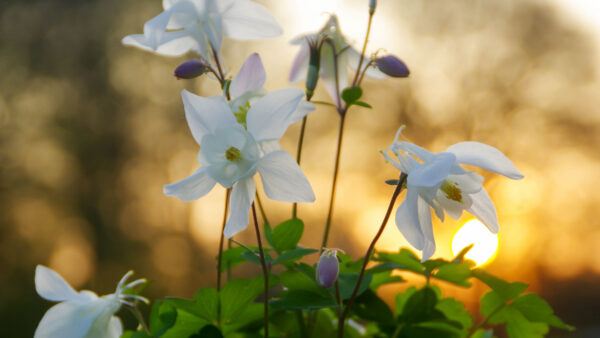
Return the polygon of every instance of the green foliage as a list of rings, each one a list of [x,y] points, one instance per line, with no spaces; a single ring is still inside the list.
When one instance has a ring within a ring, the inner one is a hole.
[[[278,253],[289,250],[295,249],[302,236],[304,229],[304,223],[299,218],[293,218],[281,223],[271,230],[269,236],[266,236],[267,240]]]
[[[174,325],[177,317],[177,312],[175,308],[169,304],[161,301],[158,301],[153,304],[150,315],[149,320],[149,328],[152,336],[156,337],[160,336],[164,333],[170,328]]]
[[[348,105],[354,104],[357,101],[362,97],[363,92],[361,88],[359,87],[350,87],[346,88],[342,91],[341,96],[342,100]]]
[[[286,251],[279,255],[277,258],[272,261],[272,265],[279,264],[283,264],[288,263],[292,261],[295,261],[307,255],[312,254],[319,251],[315,249],[303,248],[297,247],[297,248]]]

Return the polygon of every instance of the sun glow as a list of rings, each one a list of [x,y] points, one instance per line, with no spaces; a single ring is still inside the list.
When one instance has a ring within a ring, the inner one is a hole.
[[[471,244],[474,244],[473,248],[466,254],[466,258],[474,261],[478,267],[489,263],[496,257],[499,241],[498,235],[491,233],[483,223],[476,219],[471,219],[458,229],[452,240],[452,249],[453,255],[457,255],[462,249]]]

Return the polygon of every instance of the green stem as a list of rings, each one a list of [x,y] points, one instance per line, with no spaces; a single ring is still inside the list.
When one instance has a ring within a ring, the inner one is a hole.
[[[306,338],[308,337],[304,320],[303,311],[301,310],[297,310],[295,311],[298,324],[300,331],[300,335],[302,338]]]
[[[143,316],[137,306],[137,302],[136,300],[132,307],[127,307],[132,313],[143,329],[147,334],[151,334],[151,333],[143,317]]]
[[[231,188],[226,190],[224,211],[222,223],[222,228],[220,236],[218,256],[217,271],[217,291],[219,291],[221,287],[221,283],[222,261],[223,250],[224,238],[224,232],[226,224],[230,197],[231,192]]]
[[[334,204],[337,181],[338,177],[341,151],[343,138],[346,115],[344,113],[341,117],[338,135],[336,155],[334,170],[334,174],[333,178],[327,218],[325,228],[321,245],[321,253],[327,245],[333,214],[333,208]]]
[[[469,333],[468,337],[472,337],[474,333],[485,325],[486,325],[490,318],[492,317],[501,310],[507,305],[507,303],[503,303],[503,304],[499,306],[495,309],[477,325],[472,328]]]
[[[367,45],[370,33],[372,23],[373,15],[375,13],[370,13],[369,16],[367,30],[364,42],[362,51],[360,57],[358,66],[352,83],[352,87],[356,86],[358,84],[358,80],[362,64],[363,63]]]
[[[307,121],[307,116],[304,116],[301,126],[298,143],[297,150],[297,157],[296,159],[299,166],[301,161],[302,150],[305,132]],[[292,210],[292,218],[297,218],[297,203],[293,203]]]
[[[269,272],[266,263],[262,243],[261,237],[256,214],[256,210],[254,202],[252,204],[252,212],[255,228],[259,250],[259,254],[263,272],[264,276],[264,292],[265,296],[264,301],[264,325],[265,337],[268,338],[269,336],[269,326],[268,324],[269,320],[268,313],[269,291]]]
[[[402,173],[399,179],[399,182],[394,191],[387,210],[381,225],[377,233],[369,246],[365,255],[364,260],[358,279],[351,296],[346,304],[345,308],[338,320],[338,337],[342,338],[343,336],[345,318],[346,318],[356,297],[365,273],[367,265],[370,259],[371,255],[378,240],[382,234],[389,219],[396,200],[403,188],[405,184],[407,176],[405,173]]]

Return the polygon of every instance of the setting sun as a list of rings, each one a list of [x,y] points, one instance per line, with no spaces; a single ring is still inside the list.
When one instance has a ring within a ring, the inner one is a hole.
[[[483,223],[476,219],[471,219],[458,229],[452,240],[452,249],[453,255],[457,255],[462,249],[471,244],[474,244],[473,248],[466,254],[466,258],[474,261],[479,266],[487,264],[495,258],[497,252],[499,241],[498,235],[491,233]]]

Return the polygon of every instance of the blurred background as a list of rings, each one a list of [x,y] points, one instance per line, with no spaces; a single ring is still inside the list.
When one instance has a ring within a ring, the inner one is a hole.
[[[76,288],[92,289],[101,294],[113,292],[116,282],[128,269],[155,281],[146,292],[151,297],[178,296],[190,298],[197,288],[216,284],[215,264],[225,190],[218,188],[197,202],[187,203],[162,195],[162,185],[180,180],[197,169],[197,148],[185,121],[179,92],[184,88],[205,96],[219,94],[216,82],[206,79],[179,81],[172,76],[173,68],[189,57],[167,58],[120,45],[122,36],[142,32],[143,23],[162,11],[159,0],[28,0],[3,0],[0,4],[0,262],[0,314],[5,337],[30,337],[50,304],[36,295],[33,280],[35,264],[44,264],[58,271]],[[597,337],[600,321],[600,223],[597,216],[600,199],[600,3],[593,0],[454,0],[379,0],[368,53],[381,49],[401,57],[412,71],[409,79],[364,80],[365,100],[375,109],[353,108],[348,116],[330,247],[338,247],[355,257],[363,254],[380,223],[393,189],[382,182],[398,174],[377,152],[390,144],[399,125],[407,125],[404,135],[413,142],[438,153],[458,141],[472,140],[494,145],[510,157],[525,176],[520,182],[485,173],[485,186],[497,206],[501,231],[498,254],[486,268],[505,279],[529,282],[532,290],[541,293],[565,321],[579,328],[575,333],[551,332],[552,337]],[[327,19],[327,13],[337,12],[344,34],[360,49],[367,22],[367,0],[259,0],[283,25],[285,35],[269,41],[249,42],[226,40],[223,51],[229,71],[234,75],[250,52],[259,52],[267,70],[266,89],[273,90],[288,86],[287,75],[297,48],[288,42],[301,33],[317,31]],[[303,245],[318,248],[326,215],[339,117],[332,108],[320,107],[309,116],[302,164],[318,198],[315,204],[299,206],[299,214],[306,223]],[[439,257],[451,257],[451,237],[470,216],[465,214],[461,220],[434,224]],[[477,312],[477,297],[487,289],[481,285],[468,290],[441,285],[446,293],[465,301],[472,312]],[[391,221],[377,248],[393,251],[407,244]],[[272,224],[289,218],[291,206],[263,199]],[[295,155],[299,125],[294,125],[282,140],[282,147]],[[258,273],[259,268],[248,263],[235,270],[235,277]],[[397,285],[384,288],[383,295],[392,302],[393,293],[407,286]],[[236,239],[253,245],[254,233],[248,229]],[[329,100],[323,88],[318,88],[316,100]]]

